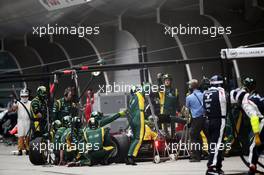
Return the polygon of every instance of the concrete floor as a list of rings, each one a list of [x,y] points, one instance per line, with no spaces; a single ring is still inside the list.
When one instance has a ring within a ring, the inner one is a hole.
[[[107,166],[81,167],[76,167],[72,168],[56,166],[35,166],[31,164],[27,156],[17,156],[11,155],[11,151],[17,149],[13,146],[9,146],[7,147],[0,143],[0,175],[58,175],[97,175],[101,174],[114,175],[136,175],[140,174],[149,175],[188,175],[199,175],[205,174],[206,168],[206,161],[202,161],[198,163],[191,163],[187,160],[169,161],[158,164],[156,164],[149,162],[138,163],[138,166],[127,166],[123,164],[114,164]],[[239,157],[234,157],[230,158],[226,158],[223,164],[223,169],[226,174],[244,174],[247,170],[246,166],[242,162]]]

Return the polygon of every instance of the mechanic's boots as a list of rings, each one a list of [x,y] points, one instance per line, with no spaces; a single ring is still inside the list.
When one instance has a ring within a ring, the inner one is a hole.
[[[248,175],[255,175],[256,171],[256,167],[257,166],[253,165],[251,166],[250,167],[250,168],[248,172]]]
[[[132,156],[128,156],[127,159],[126,165],[133,165],[133,166],[137,165],[135,162],[134,157]]]
[[[224,175],[224,171],[220,168],[218,169],[217,170],[219,175]]]
[[[71,162],[66,165],[68,167],[76,167],[81,166],[80,162]]]
[[[224,175],[224,171],[220,169],[218,169],[215,167],[208,167],[207,172],[206,170],[206,175]]]
[[[20,156],[24,155],[23,154],[22,150],[19,150],[17,155]]]
[[[109,159],[104,159],[99,163],[102,165],[109,165],[111,163],[107,160]]]

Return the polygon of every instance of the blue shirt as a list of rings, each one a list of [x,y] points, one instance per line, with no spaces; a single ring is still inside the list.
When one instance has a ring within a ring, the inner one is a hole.
[[[190,111],[192,115],[192,118],[203,117],[205,111],[203,105],[203,94],[202,92],[198,90],[194,90],[192,94],[191,94],[186,97],[186,107],[189,108]]]

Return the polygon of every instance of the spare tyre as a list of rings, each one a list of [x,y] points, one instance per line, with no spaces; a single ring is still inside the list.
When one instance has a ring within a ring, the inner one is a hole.
[[[30,141],[29,154],[29,159],[32,164],[37,165],[42,165],[46,164],[47,160],[47,148],[45,148],[49,145],[47,145],[42,137],[36,137],[34,140]]]

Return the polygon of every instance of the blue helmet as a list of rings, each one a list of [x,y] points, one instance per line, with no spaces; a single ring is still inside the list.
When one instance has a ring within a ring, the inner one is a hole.
[[[213,86],[217,87],[222,86],[223,86],[224,82],[224,80],[222,76],[218,75],[215,75],[211,77],[210,81],[210,85]]]

